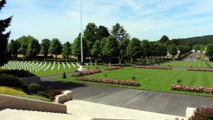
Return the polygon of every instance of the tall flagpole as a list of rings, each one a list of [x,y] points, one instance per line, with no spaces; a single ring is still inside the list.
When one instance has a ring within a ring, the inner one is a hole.
[[[81,5],[80,6],[81,10],[80,13],[81,11],[80,15],[81,27],[81,34],[80,38],[81,42],[81,64],[83,64],[83,43],[82,36],[83,38],[82,27],[82,0],[81,1]]]

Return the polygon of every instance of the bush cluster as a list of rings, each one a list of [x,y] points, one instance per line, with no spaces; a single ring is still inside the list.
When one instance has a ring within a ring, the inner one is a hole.
[[[6,74],[0,74],[0,86],[5,86],[12,87],[21,88],[24,92],[28,92],[28,89],[26,83],[20,78],[12,75]]]
[[[172,86],[172,90],[187,91],[193,92],[204,93],[209,94],[213,94],[213,88],[206,88],[198,86],[194,86],[190,87],[185,85],[175,84],[173,85]]]
[[[187,67],[187,70],[194,71],[206,71],[213,72],[213,69],[211,68],[193,68],[189,67],[188,69]]]
[[[133,65],[133,68],[141,68],[154,69],[160,69],[171,70],[173,68],[169,66],[168,67],[160,66],[147,66],[137,65]]]
[[[24,77],[35,76],[35,75],[29,72],[30,71],[20,70],[0,70],[0,74],[9,74],[19,77]]]
[[[133,81],[119,80],[112,80],[105,78],[93,78],[85,77],[81,77],[78,79],[82,81],[95,82],[104,83],[115,84],[120,85],[135,86],[140,86],[140,83]]]
[[[197,108],[193,115],[188,119],[190,120],[213,120],[213,108]]]
[[[98,69],[88,69],[90,70],[80,71],[76,72],[72,74],[72,76],[76,77],[85,76],[83,75],[88,75],[92,74],[99,73],[102,71]]]
[[[36,83],[32,83],[28,85],[30,95],[31,94],[36,95],[48,98],[49,99],[52,101],[54,101],[56,95],[60,94],[63,92],[61,90],[55,89],[57,90],[50,88],[44,88],[46,87],[39,85],[41,84]]]
[[[105,69],[106,70],[113,70],[122,68],[122,66],[112,66]]]

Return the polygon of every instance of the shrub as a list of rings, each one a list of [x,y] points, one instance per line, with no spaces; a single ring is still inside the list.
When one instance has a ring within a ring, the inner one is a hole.
[[[32,83],[28,85],[29,92],[32,94],[37,94],[39,92],[44,90],[44,87],[37,83]]]
[[[74,77],[78,77],[82,76],[87,75],[98,73],[100,73],[102,71],[98,69],[90,69],[88,70],[76,72],[71,75]]]
[[[64,71],[63,74],[62,78],[64,79],[68,78],[66,76],[66,73]]]
[[[135,76],[132,76],[132,79],[133,81],[137,79],[136,78]]]
[[[175,84],[173,85],[172,86],[172,90],[187,91],[192,92],[196,92],[209,94],[213,94],[213,88],[206,88],[198,86],[194,86],[190,87],[185,85]]]
[[[22,79],[12,75],[4,74],[0,74],[0,86],[5,86],[14,87],[21,88],[21,89],[25,91],[23,92],[28,92],[28,89],[26,84]]]
[[[133,68],[141,68],[154,69],[160,69],[171,70],[173,68],[170,66],[166,67],[162,66],[147,66],[137,65],[133,65]]]
[[[213,120],[213,108],[197,108],[193,115],[188,119],[190,120]]]
[[[30,71],[20,70],[0,70],[0,74],[9,74],[19,77],[24,77],[35,76],[35,75],[29,72]]]
[[[111,66],[111,67],[104,69],[107,70],[113,70],[122,68],[122,66]]]
[[[104,76],[106,79],[108,76],[108,74],[105,73]]]
[[[93,82],[106,83],[113,84],[122,85],[133,86],[137,87],[135,86],[140,86],[140,83],[134,81],[120,80],[112,80],[105,78],[92,78],[84,77],[80,77],[79,80],[84,81]]]
[[[58,95],[62,93],[62,91],[58,89],[54,89],[49,88],[41,90],[34,94],[38,94],[36,95],[41,96],[47,98],[52,101],[54,101],[56,95]]]
[[[177,79],[177,84],[179,84],[183,81],[181,79]]]

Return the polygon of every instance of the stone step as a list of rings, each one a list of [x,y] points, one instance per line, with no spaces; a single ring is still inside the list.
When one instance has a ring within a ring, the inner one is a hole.
[[[46,112],[34,111],[24,110],[12,109],[6,108],[8,109],[4,109],[0,111],[0,118],[4,120],[76,120],[80,117],[78,116],[74,116],[70,114],[56,113]]]

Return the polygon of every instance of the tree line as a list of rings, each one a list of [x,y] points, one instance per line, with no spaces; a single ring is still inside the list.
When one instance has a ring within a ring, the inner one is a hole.
[[[167,54],[168,51],[172,56],[176,55],[178,50],[179,50],[181,54],[185,54],[191,50],[191,46],[181,45],[176,45],[172,43],[166,35],[164,35],[159,39],[161,40],[155,41],[141,40],[134,37],[132,39],[123,26],[118,23],[112,26],[111,31],[106,27],[101,25],[97,27],[94,23],[88,23],[83,33],[83,42],[84,60],[89,59],[91,63],[95,61],[96,65],[98,61],[102,62],[106,62],[110,64],[113,62],[118,61],[119,64],[128,62],[133,63],[138,60],[143,63],[147,63],[159,61],[162,61]],[[57,55],[62,54],[67,62],[70,56],[75,56],[76,60],[80,61],[81,52],[80,49],[80,39],[81,33],[75,38],[73,43],[68,42],[61,44],[60,40],[56,38],[51,39],[53,40],[45,39],[41,40],[41,44],[37,39],[32,36],[28,35],[29,36],[23,36],[15,40],[11,40],[8,46],[8,51],[12,58],[16,59],[18,54],[23,54],[23,60],[27,58],[31,58],[36,59],[38,54],[42,54],[45,62],[48,54],[55,54],[55,61],[57,61]]]

